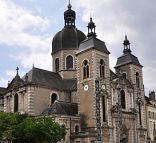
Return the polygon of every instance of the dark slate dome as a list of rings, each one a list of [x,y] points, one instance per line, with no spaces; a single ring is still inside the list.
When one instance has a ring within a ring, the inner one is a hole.
[[[64,17],[65,25],[63,29],[57,33],[56,34],[53,39],[52,42],[52,54],[54,54],[56,52],[64,49],[65,50],[78,49],[79,46],[82,41],[86,39],[86,38],[85,34],[76,28],[75,23],[76,15],[75,11],[74,11],[70,8],[72,7],[70,3],[68,4],[68,8],[64,13]]]
[[[74,27],[74,26],[69,25],[67,26],[66,26],[54,36],[52,43],[52,54],[60,50],[66,49],[64,50],[71,49],[78,49],[79,44],[84,40],[86,39],[86,37],[84,33]]]

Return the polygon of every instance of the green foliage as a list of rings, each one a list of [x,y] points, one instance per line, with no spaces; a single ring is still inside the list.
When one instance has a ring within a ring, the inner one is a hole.
[[[9,140],[24,139],[28,140],[33,143],[56,143],[62,139],[65,135],[66,134],[66,130],[65,128],[61,126],[51,118],[47,117],[42,117],[36,118],[28,117],[24,115],[15,114],[0,112],[0,138],[1,138]]]

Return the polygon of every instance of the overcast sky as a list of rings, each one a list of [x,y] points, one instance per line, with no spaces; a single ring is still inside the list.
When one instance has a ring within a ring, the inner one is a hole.
[[[52,65],[51,52],[51,41],[56,32],[62,29],[64,25],[63,13],[67,8],[68,0],[0,0],[0,86],[6,87],[8,82],[12,80],[16,73],[16,67],[20,67],[20,75],[22,76],[32,68],[34,63],[35,67],[51,70]],[[122,43],[123,43],[125,33],[126,33],[131,44],[132,54],[136,55],[143,66],[144,83],[147,94],[150,89],[156,91],[156,17],[155,19],[156,11],[156,0],[116,0],[71,0],[72,7],[76,12],[77,16],[76,23],[77,28],[87,34],[87,29],[86,27],[91,15],[96,25],[96,32],[99,39],[103,40],[106,44],[108,49],[111,53],[110,58],[110,66],[112,70],[115,65],[117,58],[122,55],[123,47]]]

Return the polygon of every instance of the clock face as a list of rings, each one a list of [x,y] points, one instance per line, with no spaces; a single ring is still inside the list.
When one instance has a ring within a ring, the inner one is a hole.
[[[106,88],[104,84],[103,83],[101,87],[104,91]]]
[[[84,85],[84,91],[88,91],[88,85]]]

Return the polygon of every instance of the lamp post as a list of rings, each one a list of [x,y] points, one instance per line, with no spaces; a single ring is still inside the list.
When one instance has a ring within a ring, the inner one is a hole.
[[[95,90],[96,100],[96,120],[97,134],[96,142],[95,140],[94,143],[102,143],[101,130],[101,123],[100,108],[100,95],[99,90],[100,92],[99,87],[99,80],[95,80],[95,84],[96,92]]]

